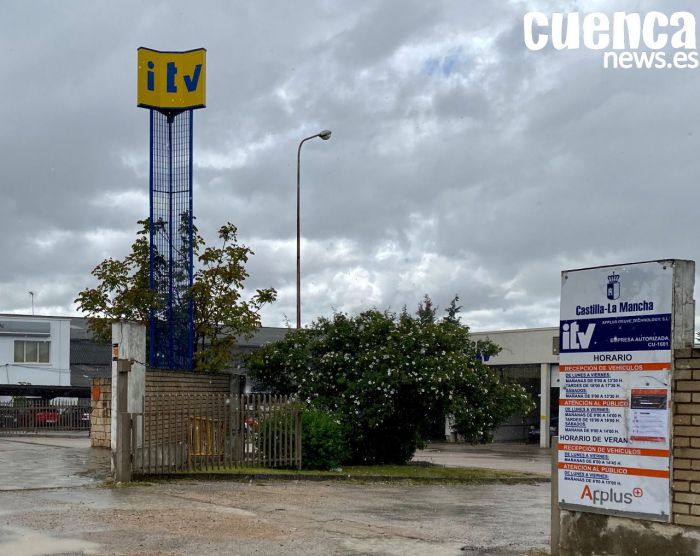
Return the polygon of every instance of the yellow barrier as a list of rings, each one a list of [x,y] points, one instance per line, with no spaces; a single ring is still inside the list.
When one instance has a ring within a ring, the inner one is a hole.
[[[202,417],[189,417],[189,435],[190,441],[188,455],[188,460],[191,464],[192,457],[200,457],[223,456],[224,452],[224,424],[222,420]]]

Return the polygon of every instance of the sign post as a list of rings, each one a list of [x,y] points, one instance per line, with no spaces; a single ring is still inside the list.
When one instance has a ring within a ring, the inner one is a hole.
[[[150,172],[149,255],[150,265],[149,286],[155,296],[149,316],[149,366],[155,368],[180,369],[192,370],[194,363],[194,307],[189,293],[193,283],[194,238],[193,227],[193,110],[206,107],[206,50],[200,49],[183,52],[163,52],[142,47],[138,49],[137,105],[150,110]]]
[[[681,299],[677,294],[677,277],[695,269],[692,262],[668,260],[567,271],[562,272],[560,336],[560,359],[561,389],[559,414],[558,485],[560,507],[565,509],[630,516],[666,522],[670,521],[671,388],[674,325],[679,319]]]

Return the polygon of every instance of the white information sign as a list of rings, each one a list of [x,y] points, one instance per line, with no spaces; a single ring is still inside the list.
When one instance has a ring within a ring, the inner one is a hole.
[[[670,516],[670,437],[669,404],[670,397],[673,267],[659,262],[649,262],[562,272],[560,339],[559,496],[562,508],[620,513],[667,521]]]

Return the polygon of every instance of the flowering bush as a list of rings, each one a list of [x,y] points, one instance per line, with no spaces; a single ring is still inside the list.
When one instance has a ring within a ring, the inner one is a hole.
[[[473,443],[490,441],[494,428],[516,412],[529,410],[533,402],[521,386],[504,382],[480,360],[485,355],[495,355],[500,349],[490,342],[475,342],[470,339],[468,327],[461,325],[457,319],[446,319],[440,322],[413,317],[404,312],[400,314],[370,310],[353,317],[338,312],[331,319],[321,318],[305,329],[291,331],[284,340],[266,346],[251,355],[247,364],[251,374],[277,393],[296,393],[303,403],[337,414],[345,432],[349,463],[406,463],[422,443],[432,414],[453,414],[456,430]]]

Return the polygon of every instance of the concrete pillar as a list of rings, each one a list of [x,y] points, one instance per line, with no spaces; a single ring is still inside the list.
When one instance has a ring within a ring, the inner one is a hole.
[[[540,419],[539,423],[540,429],[540,447],[545,448],[550,448],[550,435],[549,431],[550,423],[550,403],[551,381],[551,365],[548,363],[541,363],[540,406]]]
[[[445,440],[448,442],[457,442],[458,438],[456,433],[453,428],[454,423],[453,420],[453,416],[448,414],[445,418]]]
[[[127,410],[128,392],[128,379],[132,364],[126,360],[118,359],[117,366],[116,384],[113,381],[113,391],[117,391],[117,406],[112,409],[113,421],[116,414],[116,421],[115,448],[112,452],[112,472],[114,480],[118,482],[131,482],[131,439],[131,416]]]
[[[112,323],[112,409],[110,426],[111,432],[111,468],[114,476],[118,467],[118,448],[125,446],[131,446],[131,440],[122,439],[118,433],[118,416],[120,407],[125,413],[134,415],[133,426],[137,434],[136,443],[140,445],[141,423],[145,391],[146,331],[145,325],[127,322]],[[118,366],[120,360],[130,363],[130,370],[122,373],[126,379],[122,385],[119,380],[119,370],[126,368]],[[131,426],[125,433],[131,435]],[[120,393],[125,397],[120,400]],[[120,391],[119,385],[123,386]]]

